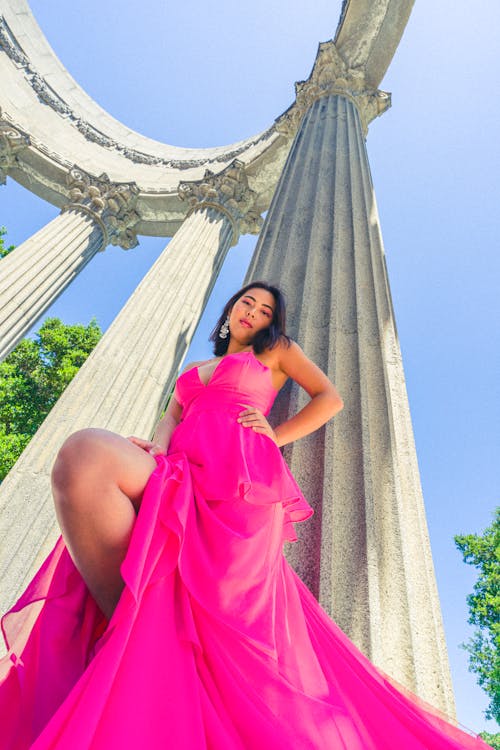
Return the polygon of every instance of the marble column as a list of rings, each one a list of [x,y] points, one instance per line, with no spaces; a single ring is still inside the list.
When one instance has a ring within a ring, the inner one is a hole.
[[[384,92],[366,90],[360,71],[349,71],[331,41],[322,45],[309,80],[297,84],[297,101],[277,122],[279,128],[296,134],[245,281],[263,278],[280,284],[288,299],[289,333],[336,384],[345,404],[344,410],[323,429],[285,448],[285,457],[316,512],[309,522],[300,526],[300,543],[289,546],[288,558],[323,606],[361,650],[389,675],[437,707],[453,716],[454,704],[445,640],[424,508],[402,362],[390,292],[379,221],[364,139],[369,121],[386,109],[391,100]],[[272,418],[278,423],[301,408],[308,400],[306,393],[290,383],[279,395]]]
[[[180,183],[179,194],[190,206],[188,216],[165,250],[142,281],[48,416],[0,487],[0,549],[3,553],[0,563],[0,610],[4,611],[22,590],[53,545],[59,533],[55,520],[50,490],[49,475],[56,453],[66,437],[77,429],[89,426],[106,428],[124,435],[133,434],[150,436],[170,393],[179,369],[227,252],[242,232],[258,232],[262,223],[259,216],[252,211],[254,193],[249,189],[243,165],[236,160],[220,174],[208,172],[199,183]]]
[[[4,358],[98,251],[104,250],[109,243],[118,244],[127,249],[137,245],[137,240],[132,228],[139,218],[134,208],[138,190],[134,184],[112,184],[104,174],[96,180],[81,170],[74,168],[67,174],[69,200],[60,215],[1,260],[0,271],[0,359]]]

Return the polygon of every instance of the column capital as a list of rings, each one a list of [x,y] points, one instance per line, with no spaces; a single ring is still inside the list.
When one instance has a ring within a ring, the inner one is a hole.
[[[102,251],[109,243],[120,246],[124,249],[130,249],[138,245],[135,227],[140,218],[135,209],[139,190],[135,182],[125,183],[113,183],[104,172],[99,178],[89,174],[75,165],[67,174],[66,182],[68,187],[69,202],[63,207],[63,211],[72,210],[78,210],[91,216],[100,226],[103,233]]]
[[[319,44],[317,56],[311,73],[308,80],[295,83],[296,101],[276,121],[276,130],[288,136],[294,136],[305,113],[316,100],[329,95],[340,95],[350,99],[357,107],[360,117],[364,135],[366,136],[369,123],[376,117],[384,113],[391,106],[391,95],[383,91],[367,87],[363,68],[349,68],[335,46],[334,42],[330,40]]]
[[[235,159],[223,170],[217,174],[207,169],[203,178],[198,181],[180,181],[178,189],[178,194],[180,199],[188,202],[190,207],[188,215],[199,208],[212,207],[226,216],[230,221],[233,228],[233,245],[237,242],[241,234],[258,234],[264,221],[254,206],[257,195],[248,185],[248,181],[243,162]]]
[[[7,171],[15,165],[17,157],[17,153],[30,145],[30,140],[29,136],[11,124],[8,120],[3,117],[0,108],[0,184],[5,184],[7,175]]]

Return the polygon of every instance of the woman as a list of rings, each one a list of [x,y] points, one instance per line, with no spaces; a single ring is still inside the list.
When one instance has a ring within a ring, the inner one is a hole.
[[[329,619],[287,563],[282,552],[283,540],[296,541],[293,523],[308,518],[313,513],[282,458],[279,447],[312,432],[341,410],[343,403],[333,384],[285,334],[285,308],[280,290],[263,282],[252,282],[230,298],[213,333],[215,359],[190,364],[178,378],[174,394],[151,442],[91,428],[74,434],[63,444],[53,470],[54,499],[63,537],[3,623],[11,648],[0,690],[2,746],[9,750],[164,748],[230,750],[279,749],[356,750],[486,748],[481,740],[468,736],[394,688]],[[273,429],[266,418],[277,393],[289,377],[303,387],[312,399],[298,414]]]
[[[70,437],[61,449],[53,470],[53,488],[57,517],[72,557],[95,599],[104,613],[110,618],[120,596],[123,585],[119,570],[127,549],[142,494],[149,477],[156,466],[153,456],[167,452],[172,434],[181,419],[182,409],[174,394],[156,430],[153,442],[130,436],[131,447],[121,436],[102,430],[83,430]],[[200,378],[207,384],[224,355],[255,349],[258,358],[270,371],[273,385],[277,392],[290,376],[311,395],[311,402],[294,418],[274,431],[258,408],[242,409],[238,416],[240,424],[270,437],[278,446],[282,446],[317,429],[342,408],[342,401],[335,388],[321,370],[308,359],[299,347],[285,336],[285,308],[283,298],[278,289],[258,282],[239,291],[226,304],[214,336],[216,359],[205,362],[190,363],[184,371],[197,367]],[[225,339],[219,335],[221,329],[227,332]]]

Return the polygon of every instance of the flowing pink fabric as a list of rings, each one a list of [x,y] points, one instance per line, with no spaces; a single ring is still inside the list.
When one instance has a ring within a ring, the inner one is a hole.
[[[0,663],[0,750],[122,750],[126,748],[206,750],[422,750],[483,749],[489,746],[444,720],[414,697],[397,689],[388,677],[374,667],[324,612],[283,556],[283,540],[296,540],[293,524],[313,514],[272,439],[236,422],[243,405],[255,405],[267,414],[276,396],[269,370],[249,351],[227,355],[218,365],[208,385],[203,384],[195,367],[177,380],[176,396],[183,407],[183,419],[173,434],[167,456],[157,456],[157,466],[148,481],[122,572],[126,585],[110,623],[101,614],[71,559],[61,538],[19,601],[1,620],[9,653]]]

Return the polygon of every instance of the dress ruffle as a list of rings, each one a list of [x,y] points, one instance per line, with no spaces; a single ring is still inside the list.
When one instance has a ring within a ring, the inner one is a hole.
[[[244,404],[254,404],[267,413],[275,396],[267,369],[246,351],[219,366],[209,389],[190,370],[178,380],[178,394],[184,403],[183,421],[173,433],[167,456],[159,456],[145,489],[121,572],[125,586],[109,623],[94,602],[61,538],[23,595],[1,621],[9,652],[0,662],[0,750],[122,750],[128,748],[203,750],[380,750],[483,750],[489,746],[446,722],[415,697],[400,690],[367,660],[325,613],[283,557],[283,541],[296,539],[293,524],[309,517],[312,512],[272,439],[239,425],[236,417]]]
[[[2,722],[3,747],[9,750],[108,747],[130,747],[134,736],[139,747],[245,747],[223,720],[224,697],[209,664],[214,657],[209,651],[217,642],[223,671],[235,672],[233,661],[240,663],[257,658],[265,672],[271,670],[277,691],[281,680],[277,670],[278,648],[267,608],[272,591],[258,592],[258,582],[267,583],[271,539],[260,570],[255,576],[254,597],[248,589],[248,574],[243,578],[238,569],[226,575],[225,586],[215,594],[210,584],[217,581],[221,571],[206,568],[206,548],[203,544],[204,525],[192,500],[195,492],[186,455],[179,453],[156,457],[157,466],[146,487],[126,557],[120,569],[126,585],[109,624],[91,597],[61,538],[19,601],[2,619],[2,627],[10,652],[3,661],[4,673],[0,688],[0,705],[10,705],[9,717]],[[265,524],[264,535],[269,538],[268,515],[254,505],[255,516],[246,529],[229,525],[229,514],[220,526],[236,552],[235,567],[242,563],[234,542],[247,561],[264,551],[255,526]],[[207,523],[215,519],[209,502],[200,511],[208,517]],[[211,714],[213,723],[208,733],[216,744],[208,744],[205,723]],[[123,716],[124,701],[135,718],[132,725]],[[165,722],[164,707],[170,703],[174,715]],[[233,512],[241,511],[240,503],[252,504],[238,497]],[[275,530],[280,531],[282,515],[276,515]],[[226,569],[231,562],[226,553],[221,558]],[[275,534],[273,549],[279,547],[280,533]],[[142,701],[146,676],[149,682]],[[244,608],[245,623],[240,619]]]

